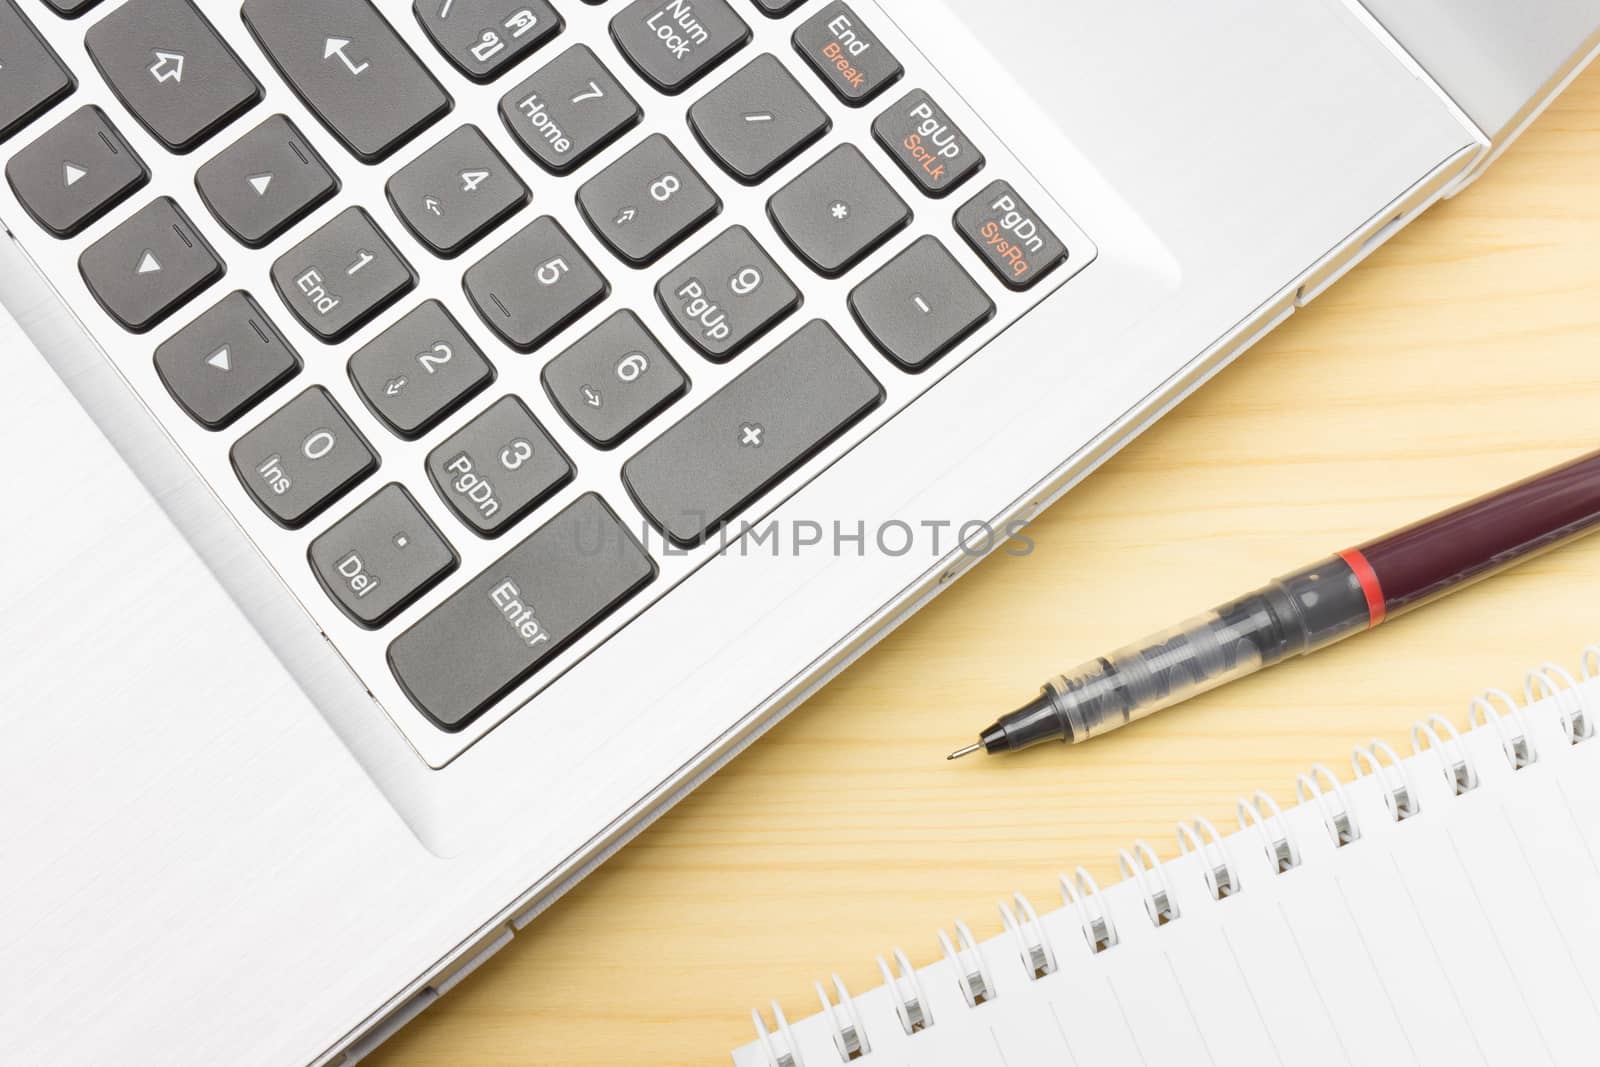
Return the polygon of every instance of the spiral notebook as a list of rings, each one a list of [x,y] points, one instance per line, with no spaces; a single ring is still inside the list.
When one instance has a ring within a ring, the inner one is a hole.
[[[733,1053],[736,1067],[822,1067],[838,1063],[903,1067],[1186,1067],[1460,1065],[1600,1064],[1600,740],[1600,647],[1585,650],[1581,682],[1553,663],[1529,672],[1522,702],[1496,689],[1473,701],[1467,730],[1436,715],[1414,726],[1407,758],[1379,740],[1357,747],[1344,779],[1319,765],[1295,782],[1298,804],[1282,810],[1262,791],[1238,802],[1239,829],[1224,835],[1204,819],[1180,825],[1173,857],[1163,860],[1143,841],[1120,854],[1123,881],[1100,888],[1082,867],[1060,880],[1065,905],[1040,916],[1021,894],[1000,905],[1001,933],[979,943],[962,922],[938,935],[942,959],[916,970],[900,950],[878,960],[885,984],[854,997],[837,978],[817,988],[823,1011],[791,1025],[776,1005],[754,1015],[759,1040]]]

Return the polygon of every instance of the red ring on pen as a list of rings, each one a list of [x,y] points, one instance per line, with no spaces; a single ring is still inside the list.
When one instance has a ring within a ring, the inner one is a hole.
[[[1385,598],[1379,579],[1371,565],[1359,549],[1352,548],[1339,552],[1338,556],[1349,566],[1359,582],[1367,603],[1369,614],[1369,629],[1381,624],[1386,616]]]

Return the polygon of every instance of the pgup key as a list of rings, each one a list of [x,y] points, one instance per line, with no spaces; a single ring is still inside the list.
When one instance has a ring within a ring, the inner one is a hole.
[[[710,359],[719,363],[729,360],[793,312],[800,304],[800,292],[744,226],[733,226],[664,277],[656,288],[657,300],[681,335]]]
[[[909,93],[876,119],[872,127],[875,138],[909,177],[930,197],[946,196],[985,165],[982,153],[925,90],[917,89]]]

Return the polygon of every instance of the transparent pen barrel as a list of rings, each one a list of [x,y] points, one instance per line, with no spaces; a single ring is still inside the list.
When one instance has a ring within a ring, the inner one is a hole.
[[[1214,610],[1085,664],[1072,673],[1056,677],[1046,684],[1072,742],[1086,740],[1259,669],[1263,664],[1261,634],[1256,626],[1231,624]],[[1256,620],[1270,626],[1270,620]]]

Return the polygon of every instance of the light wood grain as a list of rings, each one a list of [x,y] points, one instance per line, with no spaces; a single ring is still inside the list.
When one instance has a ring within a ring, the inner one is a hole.
[[[810,982],[836,971],[858,991],[878,983],[873,955],[901,944],[918,964],[937,956],[934,930],[962,916],[983,936],[1000,928],[993,902],[1015,888],[1050,903],[1057,872],[1079,861],[1110,878],[1115,849],[1142,835],[1171,855],[1173,821],[1196,812],[1231,823],[1234,797],[1259,785],[1287,802],[1293,775],[1317,759],[1347,769],[1350,743],[1375,735],[1400,743],[1411,721],[1436,710],[1462,719],[1466,701],[1485,685],[1519,689],[1525,668],[1549,657],[1573,666],[1583,645],[1600,640],[1600,538],[1575,545],[1331,651],[1250,680],[1084,748],[1047,747],[1010,760],[943,762],[999,706],[1028,697],[1043,677],[1323,554],[1600,446],[1600,70],[1586,75],[1481,182],[1457,199],[1436,208],[1038,520],[1032,556],[988,560],[603,868],[370,1061],[379,1066],[725,1064],[727,1050],[750,1039],[749,1008],[773,996],[798,1017],[817,1010]]]

